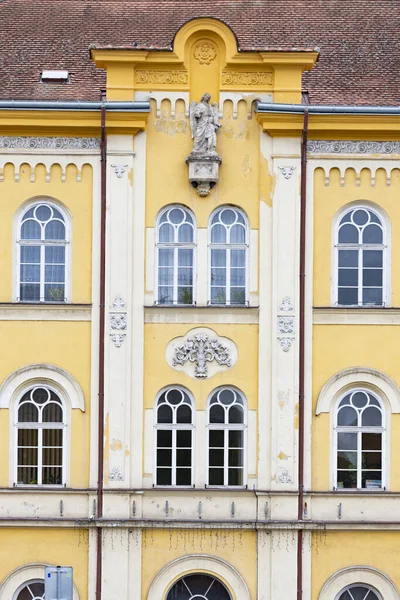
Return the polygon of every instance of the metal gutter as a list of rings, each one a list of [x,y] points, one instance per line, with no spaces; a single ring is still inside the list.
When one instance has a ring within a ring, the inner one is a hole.
[[[101,111],[103,104],[107,111],[111,112],[115,111],[120,112],[149,112],[150,108],[150,103],[145,101],[108,101],[104,102],[80,101],[52,101],[30,100],[0,100],[0,110],[45,110],[68,111]]]
[[[335,105],[314,105],[292,104],[281,104],[258,102],[255,109],[257,113],[279,113],[302,114],[306,111],[310,114],[336,114],[367,115],[400,115],[400,106],[365,106],[345,105],[341,106]]]

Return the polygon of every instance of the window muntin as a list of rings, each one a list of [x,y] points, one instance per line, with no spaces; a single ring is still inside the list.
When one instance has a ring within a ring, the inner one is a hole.
[[[223,584],[218,579],[206,574],[192,574],[184,577],[176,582],[169,591],[166,600],[231,600],[231,596]]]
[[[163,211],[159,218],[157,228],[157,304],[194,304],[194,261],[195,239],[195,227],[194,220],[189,211],[179,206],[173,206]]]
[[[384,489],[384,484],[383,454],[385,430],[383,425],[384,421],[383,409],[381,403],[376,396],[369,391],[362,389],[356,389],[346,394],[339,403],[336,415],[335,435],[336,445],[336,477],[335,488],[340,489]]]
[[[381,218],[371,209],[364,207],[357,207],[345,213],[338,225],[336,244],[337,260],[337,305],[363,305],[382,306],[385,302],[385,277],[384,266],[386,245],[384,228]]]
[[[61,485],[65,483],[65,412],[62,401],[52,389],[46,386],[37,386],[24,393],[17,405],[16,432],[16,472],[15,479],[16,485]]]
[[[245,486],[245,465],[246,429],[245,425],[246,419],[244,399],[238,391],[229,387],[223,387],[214,392],[209,402],[208,411],[208,486]]]
[[[60,303],[66,301],[66,250],[67,242],[66,221],[60,210],[51,204],[42,202],[31,206],[24,213],[20,222],[18,238],[18,251],[19,255],[18,266],[18,300],[24,302],[48,302]]]
[[[194,434],[192,402],[187,392],[180,388],[172,387],[163,392],[158,399],[156,409],[156,477],[155,486],[191,486],[193,482],[193,438]]]
[[[336,600],[380,600],[380,597],[368,586],[360,584],[356,584],[348,587],[339,594]]]
[[[241,211],[232,207],[225,207],[220,209],[213,215],[210,226],[210,304],[217,305],[244,305],[248,302],[247,281],[248,243],[248,229],[247,220]]]
[[[44,595],[45,590],[44,587],[44,580],[33,580],[25,584],[17,593],[13,598],[16,600],[44,600],[45,596]]]

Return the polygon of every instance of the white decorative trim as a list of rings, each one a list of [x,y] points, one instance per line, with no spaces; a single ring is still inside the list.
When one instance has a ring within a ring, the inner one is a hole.
[[[296,168],[295,166],[284,166],[282,167],[278,167],[282,174],[285,179],[290,179]]]
[[[122,178],[123,174],[125,173],[128,166],[129,165],[111,165],[115,173],[118,178]]]
[[[232,593],[232,600],[251,600],[250,593],[244,580],[237,570],[226,561],[216,556],[201,554],[192,554],[174,560],[167,564],[155,577],[150,587],[147,600],[159,600],[166,597],[167,592],[173,583],[185,575],[192,573],[204,572],[213,575],[221,581]]]
[[[232,348],[231,344],[225,344],[226,338],[222,338],[217,335],[211,330],[193,330],[185,336],[174,340],[173,355],[170,363],[172,367],[185,366],[185,363],[195,363],[194,374],[190,376],[197,378],[206,378],[210,376],[208,367],[208,363],[215,361],[219,366],[230,368],[236,361],[232,354]],[[178,340],[183,342],[179,344]]]
[[[112,304],[113,308],[116,308],[121,309],[126,307],[126,303],[120,295],[116,295]]]
[[[278,338],[279,340],[279,342],[284,352],[288,352],[291,346],[293,339],[294,338],[288,338],[284,337],[286,338]]]
[[[110,320],[110,328],[114,330],[126,330],[127,328],[127,317],[126,313],[111,313],[109,314]]]
[[[295,332],[295,319],[294,317],[284,316],[279,316],[277,321],[277,325],[278,333],[283,334],[294,334]]]
[[[119,467],[118,466],[114,466],[111,470],[109,474],[109,480],[114,481],[122,481],[124,480],[124,476]]]
[[[289,483],[293,483],[292,477],[291,476],[287,469],[282,469],[279,474],[278,477],[278,481],[281,483],[287,484]]]
[[[42,363],[40,364],[33,364],[25,366],[11,373],[0,385],[0,408],[10,408],[10,404],[13,397],[19,393],[19,389],[28,385],[34,385],[35,383],[48,384],[56,388],[59,392],[64,400],[68,401],[71,408],[77,408],[84,412],[85,410],[85,404],[83,392],[77,381],[66,371],[61,368],[50,364]]]
[[[387,155],[396,154],[400,154],[400,141],[386,141],[382,142],[372,141],[359,141],[309,140],[307,146],[307,152],[314,154],[383,154]]]
[[[343,568],[332,575],[325,583],[318,597],[318,600],[337,600],[337,595],[348,586],[354,584],[365,584],[374,588],[381,596],[385,600],[399,600],[400,596],[393,581],[384,573],[372,567],[361,565]]]
[[[51,566],[50,564],[42,563],[30,563],[17,568],[8,575],[6,577],[0,585],[0,600],[9,600],[15,598],[14,594],[23,584],[36,579],[44,580],[44,570],[46,566]],[[74,583],[73,588],[73,600],[79,600],[78,592]]]
[[[120,348],[126,337],[126,334],[110,334],[111,341],[113,342],[116,348]]]
[[[279,307],[279,310],[285,312],[289,312],[294,310],[294,308],[292,304],[291,299],[289,296],[284,296],[282,299],[282,301]]]
[[[50,137],[11,136],[0,136],[0,149],[39,149],[70,150],[98,150],[100,147],[100,138]]]
[[[370,387],[379,397],[387,400],[391,413],[400,413],[400,388],[391,378],[384,373],[367,367],[353,367],[339,372],[332,376],[323,387],[318,397],[316,408],[316,415],[323,413],[329,413],[339,396],[345,393],[346,388],[353,387],[358,385]]]

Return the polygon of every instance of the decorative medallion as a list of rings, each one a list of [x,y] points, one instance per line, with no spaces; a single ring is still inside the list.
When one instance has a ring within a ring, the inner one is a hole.
[[[290,179],[290,178],[295,170],[296,167],[292,166],[286,166],[282,167],[278,167],[285,179]]]
[[[149,84],[165,85],[178,84],[188,84],[188,73],[185,71],[179,71],[175,70],[171,71],[145,70],[137,70],[135,74],[135,82],[142,85]]]
[[[114,330],[126,330],[127,326],[127,318],[126,313],[110,313],[110,328]]]
[[[109,474],[109,480],[114,481],[122,481],[124,480],[124,476],[119,468],[120,467],[114,466],[111,470]]]
[[[126,337],[126,334],[121,334],[117,333],[119,334],[110,334],[111,341],[113,342],[116,348],[120,348]]]
[[[292,342],[294,338],[282,337],[283,338],[278,338],[281,346],[284,352],[288,352],[291,346]]]
[[[291,300],[289,296],[284,296],[282,299],[282,301],[279,307],[279,310],[285,312],[293,311],[294,309],[293,304],[292,306]]]
[[[282,469],[278,476],[278,481],[281,483],[286,483],[284,484],[292,483],[292,478],[288,471],[286,469]]]
[[[271,72],[246,72],[222,71],[222,84],[224,85],[231,86],[235,85],[240,86],[268,86],[272,85],[273,77]]]
[[[204,40],[199,42],[194,49],[194,58],[202,65],[208,65],[216,58],[217,54],[215,45],[208,41]]]
[[[114,170],[114,171],[118,178],[122,178],[123,175],[126,171],[128,165],[111,165],[111,166]]]
[[[122,309],[120,308],[125,308],[126,304],[122,297],[118,295],[116,295],[112,304],[113,308],[117,308]]]
[[[282,316],[278,317],[277,325],[279,335],[280,334],[294,334],[295,332],[295,318],[293,317],[285,316]]]
[[[176,338],[169,343],[166,350],[166,359],[169,365],[178,370],[184,371],[190,376],[194,378],[206,378],[231,367],[237,362],[238,354],[237,348],[233,341],[227,338],[218,336],[215,331],[207,328],[196,328],[187,333],[186,335],[180,338]]]

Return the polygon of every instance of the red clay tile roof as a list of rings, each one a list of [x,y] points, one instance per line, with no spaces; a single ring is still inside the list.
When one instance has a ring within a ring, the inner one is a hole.
[[[198,17],[214,17],[220,19],[232,28],[242,50],[253,48],[320,48],[320,58],[313,71],[304,75],[303,87],[310,92],[310,103],[400,105],[400,0],[0,0],[0,99],[75,99],[98,100],[100,90],[105,84],[105,73],[95,67],[89,56],[88,46],[128,46],[133,43],[145,47],[170,48],[176,31],[188,20]],[[67,69],[71,75],[71,84],[59,85],[39,84],[42,69]]]

